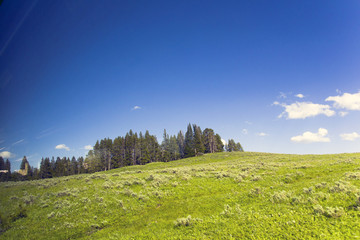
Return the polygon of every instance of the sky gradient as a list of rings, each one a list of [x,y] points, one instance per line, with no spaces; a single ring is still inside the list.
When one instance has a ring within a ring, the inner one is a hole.
[[[246,151],[285,153],[327,153],[360,152],[360,1],[118,1],[37,1],[5,0],[0,6],[0,106],[2,114],[0,125],[0,154],[11,161],[13,170],[18,169],[22,158],[25,154],[32,166],[37,166],[42,157],[61,156],[86,156],[89,147],[101,138],[123,136],[131,129],[137,132],[148,130],[161,141],[164,127],[170,135],[181,130],[185,131],[188,123],[194,123],[203,128],[212,128],[225,140],[232,138],[241,143]]]

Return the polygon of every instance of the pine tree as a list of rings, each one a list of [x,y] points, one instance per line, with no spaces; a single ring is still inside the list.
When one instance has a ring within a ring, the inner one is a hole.
[[[216,142],[215,135],[213,129],[206,128],[203,132],[203,136],[205,149],[205,153],[214,153],[216,150]]]
[[[193,126],[194,132],[194,143],[193,147],[194,149],[195,155],[198,155],[204,153],[205,149],[204,144],[202,138],[202,132],[199,126],[198,126],[194,124]]]
[[[177,136],[177,142],[179,149],[180,158],[184,158],[184,154],[185,140],[184,136],[182,132],[183,131],[179,131],[178,135]]]
[[[3,158],[3,157],[0,156],[0,170],[5,170],[5,162]]]
[[[11,164],[9,160],[7,159],[5,162],[5,170],[9,171],[7,172],[10,173],[11,173]]]
[[[20,165],[20,170],[25,170],[27,164],[29,167],[29,163],[26,157],[27,156],[24,156]]]
[[[216,152],[223,152],[224,150],[224,145],[221,138],[219,134],[217,134],[215,135],[216,147]]]
[[[193,132],[190,122],[187,128],[187,131],[185,135],[184,153],[184,157],[186,158],[195,156],[194,145],[194,141]]]
[[[169,150],[170,145],[170,141],[169,136],[166,132],[166,129],[164,129],[163,140],[161,145],[162,157],[162,161],[164,162],[168,162],[170,159],[170,148]]]

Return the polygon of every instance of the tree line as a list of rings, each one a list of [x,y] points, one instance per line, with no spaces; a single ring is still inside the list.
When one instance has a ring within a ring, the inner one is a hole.
[[[165,162],[211,153],[227,151],[229,152],[236,151],[244,151],[240,143],[237,143],[231,138],[225,146],[219,134],[216,134],[213,129],[207,128],[202,131],[200,127],[195,124],[189,124],[185,135],[181,130],[175,135],[170,135],[164,130],[162,143],[158,142],[156,136],[152,135],[146,130],[144,135],[141,131],[139,134],[130,130],[124,137],[120,136],[114,139],[106,138],[97,140],[92,150],[89,151],[85,159],[82,157],[69,159],[65,157],[50,158],[42,158],[39,169],[30,166],[25,156],[22,161],[19,171],[14,173],[14,176],[9,178],[12,180],[22,180],[48,178],[73,175],[84,173],[91,173],[99,171],[105,171],[116,168],[134,165],[142,165],[153,162]]]

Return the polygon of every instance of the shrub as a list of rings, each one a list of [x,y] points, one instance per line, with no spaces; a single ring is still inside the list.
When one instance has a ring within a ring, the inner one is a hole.
[[[345,213],[344,209],[341,207],[328,207],[325,209],[320,205],[315,205],[314,208],[314,213],[316,214],[323,215],[330,218],[338,218],[344,215]]]
[[[330,192],[344,192],[349,194],[350,193],[354,192],[356,190],[354,186],[353,187],[350,183],[343,181],[337,181],[334,186],[330,188]]]
[[[275,192],[272,196],[271,194],[270,201],[273,203],[280,203],[284,202],[289,201],[289,200],[291,196],[291,194],[285,191],[280,191],[282,192]]]
[[[254,175],[251,180],[252,181],[258,181],[262,180],[262,177],[257,175]]]
[[[328,217],[337,218],[338,218],[345,214],[345,212],[343,208],[341,207],[327,207],[324,215]]]
[[[303,192],[306,194],[313,194],[315,192],[313,188],[311,187],[307,188],[303,188]]]
[[[51,212],[51,213],[47,215],[48,220],[49,219],[55,216],[56,215],[55,212]]]
[[[19,204],[19,209],[18,209],[12,214],[11,214],[10,218],[12,222],[13,222],[21,218],[23,218],[27,217],[26,209],[22,207],[24,206],[20,205]]]
[[[176,227],[185,226],[190,226],[194,224],[195,222],[200,221],[202,220],[197,218],[192,218],[191,215],[189,215],[185,218],[178,218],[174,223]]]

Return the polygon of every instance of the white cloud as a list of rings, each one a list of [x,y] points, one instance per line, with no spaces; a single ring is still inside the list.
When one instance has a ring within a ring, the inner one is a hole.
[[[340,134],[340,138],[341,136],[342,140],[349,141],[353,141],[357,139],[358,138],[360,138],[360,135],[358,133],[354,132],[352,133],[348,133]]]
[[[272,105],[279,105],[281,104],[277,101],[274,101]]]
[[[295,136],[291,138],[291,141],[296,142],[303,143],[322,142],[330,142],[330,138],[326,137],[328,133],[328,130],[323,128],[319,128],[317,133],[313,133],[308,131],[303,133],[302,135]]]
[[[143,109],[139,106],[135,106],[131,109],[134,110],[136,110]]]
[[[324,101],[333,101],[334,103],[333,102],[334,107],[339,108],[341,108],[349,110],[360,110],[360,92],[354,94],[346,93],[342,94],[344,95],[338,96],[330,96]]]
[[[304,98],[304,95],[302,94],[298,94],[296,95],[295,96],[295,97],[302,98]]]
[[[227,143],[224,139],[221,139],[221,140],[223,144],[224,145],[228,144]]]
[[[348,113],[349,112],[342,111],[338,113],[340,114],[339,115],[342,117],[346,116]]]
[[[248,130],[246,129],[242,129],[242,133],[246,135],[247,133],[248,135]]]
[[[258,133],[255,135],[263,137],[265,136],[268,136],[268,134],[263,132]]]
[[[2,147],[1,149],[0,147],[0,151],[6,148],[4,147]]]
[[[250,125],[254,124],[253,123],[249,121],[245,121],[246,124]]]
[[[87,145],[83,147],[85,148],[83,149],[88,150],[93,150],[93,147],[91,145]]]
[[[0,156],[4,158],[10,158],[14,157],[14,153],[13,155],[12,153],[7,151],[2,151],[4,152],[0,152]]]
[[[69,150],[71,149],[64,144],[60,144],[56,146],[55,149],[63,149],[67,151],[71,151]]]
[[[296,102],[294,103],[289,105],[285,104],[281,104],[281,106],[285,108],[285,111],[278,116],[280,118],[284,116],[285,115],[287,115],[286,119],[304,119],[308,117],[313,117],[318,115],[323,114],[329,117],[334,115],[335,111],[331,110],[329,105],[315,104],[311,102]]]

